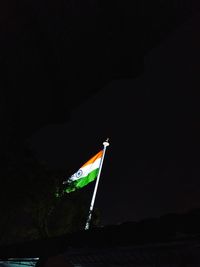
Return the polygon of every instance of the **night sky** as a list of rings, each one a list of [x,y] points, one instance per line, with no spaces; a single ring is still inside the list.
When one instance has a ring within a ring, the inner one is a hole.
[[[134,79],[113,80],[86,101],[73,109],[70,120],[60,124],[50,124],[37,131],[28,141],[36,152],[39,158],[47,163],[50,168],[55,169],[61,168],[66,170],[66,177],[77,171],[79,167],[102,148],[103,141],[108,137],[110,138],[110,145],[107,150],[103,167],[95,205],[100,211],[103,224],[113,224],[131,220],[138,220],[149,217],[157,216],[171,212],[184,212],[193,208],[200,208],[200,167],[199,162],[200,138],[199,71],[200,54],[199,49],[200,45],[199,16],[198,14],[180,26],[155,48],[144,57],[144,73]],[[94,183],[83,189],[91,195]]]

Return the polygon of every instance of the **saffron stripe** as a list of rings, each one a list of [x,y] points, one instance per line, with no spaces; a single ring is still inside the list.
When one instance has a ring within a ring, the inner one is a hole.
[[[82,178],[88,175],[88,173],[89,173],[98,168],[99,168],[100,164],[101,158],[99,158],[93,163],[80,168],[77,172],[70,177],[70,181],[74,181]],[[80,173],[82,174],[79,174]]]
[[[86,166],[87,165],[91,164],[96,160],[99,158],[101,158],[103,154],[103,150],[100,151],[88,161],[83,165],[80,167],[82,168]]]

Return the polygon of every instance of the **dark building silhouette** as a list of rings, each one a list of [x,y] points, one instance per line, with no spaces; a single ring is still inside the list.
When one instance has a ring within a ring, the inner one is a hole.
[[[40,258],[36,265],[37,267],[52,266],[65,266],[98,267],[104,266],[108,267],[113,266],[122,266],[126,267],[133,266],[175,266],[179,267],[184,266],[200,266],[200,232],[199,228],[200,218],[200,210],[193,210],[184,214],[169,214],[156,218],[151,218],[137,222],[127,222],[120,225],[111,225],[99,228],[93,228],[58,237],[47,239],[6,246],[0,248],[0,259],[5,260],[11,258]]]
[[[24,141],[38,129],[46,124],[64,122],[70,118],[70,111],[100,89],[112,79],[135,78],[143,72],[143,56],[160,42],[181,23],[188,19],[193,13],[198,11],[199,5],[196,1],[134,1],[128,4],[117,1],[113,4],[103,1],[90,2],[58,1],[26,1],[19,2],[12,0],[0,2],[0,9],[2,22],[0,47],[1,69],[1,139],[1,154],[11,150],[18,150]],[[38,267],[44,266],[49,259],[60,255],[73,265],[86,267],[105,266],[134,266],[141,265],[160,266],[168,264],[170,266],[199,266],[199,213],[195,211],[187,215],[170,215],[159,219],[94,229],[87,232],[83,231],[60,237],[1,247],[0,252],[0,259],[39,257]]]

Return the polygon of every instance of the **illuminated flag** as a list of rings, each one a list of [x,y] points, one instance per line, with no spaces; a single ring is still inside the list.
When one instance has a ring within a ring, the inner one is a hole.
[[[69,193],[76,190],[81,188],[85,186],[89,183],[95,180],[97,177],[100,167],[101,160],[103,156],[103,150],[102,150],[99,152],[88,161],[74,174],[69,178],[67,182],[64,182],[64,184],[66,184],[65,192]]]

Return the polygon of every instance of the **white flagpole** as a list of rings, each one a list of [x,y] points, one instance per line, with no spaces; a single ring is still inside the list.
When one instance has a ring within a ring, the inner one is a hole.
[[[92,213],[94,205],[96,195],[99,181],[102,167],[105,154],[106,150],[106,147],[109,146],[109,142],[108,144],[109,138],[107,138],[105,142],[103,142],[104,147],[103,152],[103,153],[100,164],[98,175],[96,181],[94,190],[90,206],[89,213],[85,227],[85,230],[88,230],[89,228],[92,216]]]

